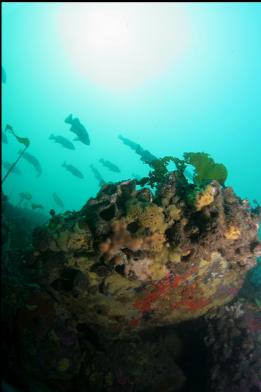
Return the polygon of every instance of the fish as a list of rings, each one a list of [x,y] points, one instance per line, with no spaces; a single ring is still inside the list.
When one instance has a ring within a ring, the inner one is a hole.
[[[6,72],[2,66],[2,83],[4,83],[5,85],[7,77],[6,76]]]
[[[38,209],[42,209],[43,211],[44,208],[41,204],[31,203],[31,207],[33,210]]]
[[[64,204],[60,197],[54,192],[52,195],[55,202],[59,207],[64,208]]]
[[[8,139],[5,133],[3,131],[2,134],[2,143],[7,144],[8,144]]]
[[[77,168],[72,165],[64,163],[63,162],[62,167],[63,167],[68,171],[72,173],[75,176],[82,179],[84,178],[84,176]]]
[[[9,170],[13,164],[9,163],[11,162],[3,161],[2,163],[4,168],[7,170]],[[13,167],[12,171],[10,172],[18,175],[22,175],[22,174],[21,170],[16,167]]]
[[[28,148],[30,144],[30,140],[29,139],[25,137],[21,137],[17,135],[14,131],[13,127],[11,125],[7,124],[6,123],[5,131],[9,131],[9,133],[13,134],[13,135],[19,143],[23,144],[26,148]]]
[[[104,179],[102,177],[99,171],[92,165],[90,165],[90,167],[93,172],[95,177],[98,181],[100,186],[104,185],[106,183]]]
[[[28,192],[22,192],[20,193],[19,194],[20,198],[25,200],[29,200],[28,201],[32,199],[32,195]]]
[[[32,200],[32,195],[28,192],[21,192],[20,194],[19,192],[20,199],[18,205],[19,207],[22,203],[23,202],[27,205],[29,202],[30,201]]]
[[[123,143],[127,145],[132,149],[139,155],[141,160],[145,163],[153,167],[153,161],[157,160],[157,157],[153,155],[150,151],[144,149],[142,146],[131,140],[122,136],[123,135],[119,135],[118,137]]]
[[[50,140],[54,140],[55,142],[60,144],[64,147],[71,150],[75,150],[75,147],[71,141],[66,138],[62,136],[56,136],[52,134],[51,134],[49,138]]]
[[[29,162],[34,167],[38,174],[37,177],[39,177],[42,173],[42,169],[40,163],[36,157],[32,155],[27,152],[24,152],[22,156],[22,158]],[[20,151],[17,153],[21,154],[22,152],[22,150],[18,150]]]
[[[110,170],[114,172],[120,173],[119,172],[121,171],[116,165],[111,162],[107,160],[105,160],[102,158],[101,157],[100,161],[103,165],[104,166],[108,168]]]
[[[74,133],[77,137],[73,140],[77,141],[81,141],[83,144],[90,145],[90,141],[89,136],[86,129],[81,123],[79,119],[75,117],[74,120],[72,114],[70,114],[67,118],[66,116],[65,123],[72,125],[71,126],[70,131]]]

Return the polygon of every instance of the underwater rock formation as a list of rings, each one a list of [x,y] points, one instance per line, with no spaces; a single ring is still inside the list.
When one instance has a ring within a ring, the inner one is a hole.
[[[18,379],[22,385],[31,386],[28,390],[43,390],[48,392],[97,391],[180,391],[188,377],[176,363],[182,345],[175,331],[175,326],[182,327],[182,321],[195,320],[213,310],[222,308],[238,294],[246,274],[256,263],[256,258],[261,252],[257,233],[261,207],[252,208],[234,194],[233,190],[213,180],[202,186],[187,183],[177,172],[164,172],[164,181],[158,184],[154,194],[149,187],[137,187],[137,181],[133,180],[104,184],[95,198],[90,198],[79,212],[53,213],[50,221],[34,229],[32,247],[22,254],[11,250],[6,260],[16,273],[5,277],[3,284],[4,353],[7,381]],[[166,326],[171,326],[170,335],[159,342],[157,337]],[[151,341],[140,336],[154,330]],[[167,346],[172,349],[167,353]]]
[[[100,328],[111,334],[126,334],[151,327],[168,325],[195,318],[205,314],[209,309],[229,302],[238,292],[242,284],[246,272],[256,264],[256,256],[260,255],[261,248],[257,235],[260,213],[259,209],[252,210],[235,195],[230,187],[223,188],[217,181],[213,181],[203,189],[191,188],[191,183],[187,189],[180,189],[175,172],[168,174],[168,180],[159,187],[155,195],[147,187],[136,190],[136,182],[131,180],[113,184],[105,184],[95,198],[91,198],[79,212],[55,215],[48,224],[35,231],[33,244],[34,250],[29,265],[34,268],[37,278],[37,283],[44,286],[75,318],[77,322]]]
[[[205,339],[205,343],[209,352],[209,361],[210,371],[207,390],[211,392],[243,392],[247,391],[252,392],[257,392],[261,390],[261,319],[260,308],[253,304],[247,303],[240,298],[228,305],[219,308],[214,316],[209,315],[206,317],[207,321],[207,333]]]

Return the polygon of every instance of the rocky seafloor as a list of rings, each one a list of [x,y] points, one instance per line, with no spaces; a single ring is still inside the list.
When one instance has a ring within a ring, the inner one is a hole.
[[[2,353],[4,380],[19,390],[32,392],[113,391],[163,391],[260,392],[261,346],[260,285],[253,286],[248,278],[256,265],[256,258],[261,255],[261,246],[258,237],[258,224],[260,220],[260,206],[253,208],[244,200],[235,195],[231,187],[223,187],[215,180],[193,194],[193,198],[185,197],[187,189],[181,188],[173,171],[154,194],[148,187],[137,187],[136,181],[131,180],[103,186],[95,198],[90,198],[80,211],[68,211],[63,214],[53,214],[49,220],[32,230],[32,236],[23,236],[24,224],[15,225],[19,242],[10,244],[10,216],[15,220],[18,213],[10,214],[10,205],[6,202],[3,206],[4,240],[2,284],[3,288],[2,311],[3,337]]]

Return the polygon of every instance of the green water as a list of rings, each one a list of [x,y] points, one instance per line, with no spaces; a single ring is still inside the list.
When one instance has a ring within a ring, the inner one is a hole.
[[[85,34],[94,35],[92,51],[85,55],[86,70],[79,66],[78,50],[67,42],[66,26],[60,26],[63,13],[67,12],[67,26],[72,30],[78,28],[77,20],[73,11],[71,21],[64,3],[11,3],[3,2],[2,7],[2,63],[7,75],[6,83],[2,84],[2,129],[9,123],[20,137],[28,137],[31,142],[28,151],[39,159],[44,173],[37,179],[35,169],[22,159],[18,164],[23,176],[11,174],[5,182],[3,188],[14,204],[18,202],[20,192],[31,192],[34,202],[43,204],[46,212],[56,207],[51,194],[55,191],[65,203],[65,209],[76,210],[98,192],[99,186],[89,166],[93,164],[101,173],[106,181],[118,181],[131,178],[133,172],[143,176],[148,173],[149,167],[142,163],[137,155],[117,138],[120,134],[140,144],[156,156],[174,155],[181,158],[184,152],[209,152],[216,162],[224,163],[229,173],[226,185],[232,186],[240,197],[261,202],[260,170],[261,164],[260,143],[261,121],[260,105],[261,99],[261,3],[236,3],[182,4],[162,6],[157,21],[153,4],[144,4],[145,12],[139,13],[138,5],[132,7],[131,13],[128,17],[128,38],[117,36],[117,15],[115,19],[116,28],[109,43],[111,52],[102,56],[102,39],[106,39],[107,19],[113,18],[106,7],[103,13],[104,35],[99,35],[95,26]],[[61,135],[72,141],[74,137],[64,120],[70,113],[79,118],[88,131],[91,142],[89,146],[75,141],[75,151],[68,150],[48,139],[50,134]],[[8,134],[8,144],[2,144],[3,160],[14,162],[21,146],[12,135]],[[75,166],[85,175],[84,179],[77,178],[60,166],[64,162]],[[121,173],[113,173],[101,165],[99,158],[109,160],[121,168]],[[172,56],[168,55],[180,42],[181,49],[175,49]],[[99,46],[99,57],[95,53],[95,41]],[[139,38],[146,46],[139,48]],[[165,25],[169,28],[161,37]],[[95,72],[99,67],[101,73],[95,76]],[[79,3],[72,6],[77,11]],[[128,3],[123,12],[128,13]],[[122,58],[123,50],[127,59]],[[178,19],[180,25],[175,27]]]

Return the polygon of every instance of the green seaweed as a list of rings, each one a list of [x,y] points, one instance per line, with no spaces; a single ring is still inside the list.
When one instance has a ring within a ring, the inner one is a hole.
[[[165,182],[168,173],[167,165],[171,162],[175,163],[177,169],[176,171],[177,179],[183,186],[186,180],[185,178],[184,171],[186,169],[186,165],[192,165],[195,169],[193,179],[194,184],[201,187],[207,184],[209,181],[214,180],[218,181],[223,186],[227,176],[227,169],[223,164],[217,163],[211,158],[209,154],[202,152],[187,152],[183,154],[183,159],[179,159],[173,156],[166,156],[162,158],[157,158],[147,150],[131,140],[119,135],[119,139],[121,140],[138,154],[143,162],[149,165],[153,170],[149,172],[148,178],[147,176],[136,182],[140,185],[144,186],[145,184],[149,185],[153,188]]]
[[[182,172],[182,175],[185,169],[185,165],[183,161],[182,161],[177,158],[170,156],[165,156],[165,157],[157,159],[154,160],[149,163],[149,165],[153,170],[154,171],[150,171],[148,177],[143,178],[137,182],[138,184],[143,186],[146,184],[152,187],[152,188],[156,187],[160,184],[162,184],[166,180],[169,173],[168,169],[167,167],[170,162],[174,162],[176,164],[177,170],[177,171]]]
[[[189,165],[193,165],[195,169],[193,177],[193,182],[196,187],[196,190],[199,190],[212,180],[216,180],[223,186],[227,176],[227,169],[223,164],[217,163],[211,158],[209,154],[200,152],[197,153],[189,152],[183,154],[184,159],[180,159],[173,156],[165,156],[165,157],[145,162],[154,170],[149,171],[148,177],[144,177],[136,183],[142,186],[147,184],[153,188],[157,187],[166,181],[169,173],[167,165],[171,162],[175,163],[176,167],[176,178],[180,185],[186,185],[187,181],[184,172],[188,164]]]
[[[196,153],[190,152],[188,153],[184,153],[183,156],[187,164],[191,164],[195,169],[193,180],[194,184],[200,184],[209,181],[214,180],[218,181],[223,186],[227,176],[227,169],[223,164],[215,163],[213,159],[206,153],[200,152],[202,153]]]

